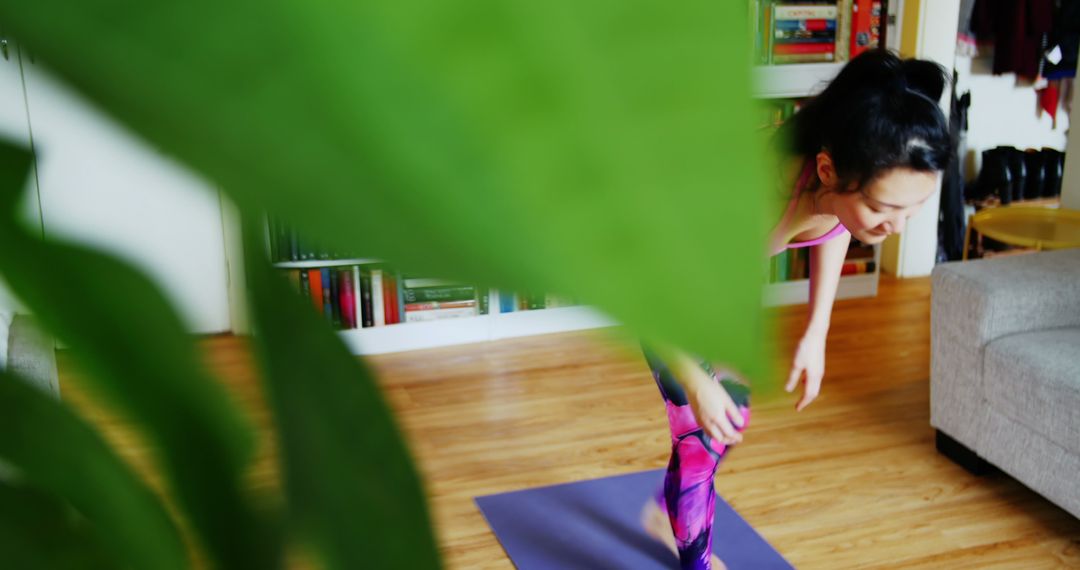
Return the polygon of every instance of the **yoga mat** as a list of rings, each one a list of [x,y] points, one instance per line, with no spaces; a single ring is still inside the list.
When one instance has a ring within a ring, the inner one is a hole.
[[[678,560],[666,547],[645,533],[640,522],[640,512],[647,499],[653,496],[663,479],[664,469],[479,497],[475,500],[509,557],[519,570],[586,570],[609,569],[655,570],[678,568]],[[788,570],[794,568],[718,496],[716,502],[713,536],[713,550],[731,570]]]

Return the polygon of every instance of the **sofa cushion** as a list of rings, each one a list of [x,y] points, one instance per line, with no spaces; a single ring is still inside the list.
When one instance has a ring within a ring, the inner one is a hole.
[[[1069,327],[1011,335],[995,340],[987,345],[984,358],[984,389],[988,403],[992,410],[1006,415],[1074,454],[1080,454],[1080,327]]]

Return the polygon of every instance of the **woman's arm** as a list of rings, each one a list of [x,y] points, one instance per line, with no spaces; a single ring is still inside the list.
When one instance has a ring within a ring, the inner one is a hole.
[[[786,388],[791,393],[797,386],[800,379],[805,372],[805,387],[803,396],[795,407],[799,412],[808,405],[817,397],[824,372],[825,356],[825,342],[830,324],[832,309],[839,282],[841,269],[852,237],[846,232],[840,236],[810,248],[810,269],[809,312],[806,330],[798,346]]]

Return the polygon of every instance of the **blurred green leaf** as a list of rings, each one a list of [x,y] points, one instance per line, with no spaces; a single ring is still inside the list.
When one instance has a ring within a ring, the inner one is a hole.
[[[346,348],[308,304],[296,296],[281,276],[259,256],[249,256],[245,265],[255,332],[253,338],[268,398],[280,430],[280,456],[288,501],[290,523],[301,538],[315,546],[327,568],[346,570],[358,568],[399,569],[413,570],[439,567],[439,560],[422,486],[406,447],[371,373]],[[245,222],[245,246],[255,251],[261,245],[260,223]]]
[[[14,207],[30,160],[25,152],[0,142],[0,270],[13,291],[46,327],[71,349],[97,389],[156,444],[157,457],[179,504],[200,536],[210,558],[225,568],[266,570],[280,565],[280,542],[254,510],[242,489],[242,474],[251,456],[251,432],[224,392],[206,370],[177,314],[147,278],[115,259],[84,248],[40,240],[17,225]]]
[[[121,567],[97,541],[98,534],[94,533],[85,522],[67,506],[55,498],[32,488],[11,485],[0,479],[0,550],[5,568],[64,570],[111,570]],[[163,558],[157,559],[168,563],[161,568],[179,567]]]
[[[632,327],[755,375],[761,370],[760,292],[765,252],[761,206],[763,151],[753,133],[747,29],[745,3],[702,0],[683,2],[506,2],[501,0],[361,2],[342,0],[189,1],[168,3],[123,0],[0,0],[0,20],[58,73],[151,142],[182,159],[219,184],[245,210],[286,214],[316,241],[362,250],[417,271],[520,290],[544,290],[584,299]]]
[[[10,374],[0,372],[0,458],[6,465],[15,467],[20,476],[70,503],[86,520],[73,516],[63,504],[41,492],[10,486],[0,476],[0,550],[3,565],[8,568],[149,568],[160,570],[188,568],[188,557],[177,530],[159,500],[81,419],[50,397]],[[20,559],[38,561],[34,564],[18,563]],[[105,556],[103,546],[107,546],[112,558]]]

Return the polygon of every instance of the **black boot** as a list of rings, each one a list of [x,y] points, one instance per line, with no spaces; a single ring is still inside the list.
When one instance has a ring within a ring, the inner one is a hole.
[[[968,187],[968,199],[975,201],[982,200],[996,194],[1004,205],[1011,202],[1012,175],[1005,155],[1000,148],[983,150],[982,155],[982,163],[977,180]]]
[[[1024,153],[1024,157],[1026,169],[1026,176],[1023,193],[1024,200],[1039,199],[1043,194],[1045,182],[1045,155],[1036,149],[1027,149]]]
[[[1010,200],[1007,202],[1002,196],[1002,203],[1006,204],[1013,201],[1018,201],[1023,199],[1023,193],[1026,176],[1026,166],[1024,161],[1023,152],[1013,147],[1003,147],[996,147],[1001,152],[1011,174]]]
[[[1044,147],[1041,151],[1044,157],[1044,181],[1042,197],[1060,196],[1063,172],[1064,153],[1055,149]]]

